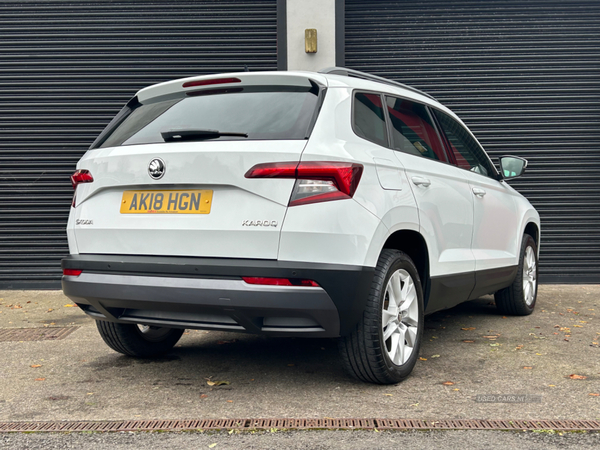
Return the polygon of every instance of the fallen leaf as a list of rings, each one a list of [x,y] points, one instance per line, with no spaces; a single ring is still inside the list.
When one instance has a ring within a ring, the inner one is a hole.
[[[228,381],[214,381],[208,380],[207,383],[210,386],[215,386],[228,385],[231,383]]]
[[[587,395],[594,396],[600,396],[600,393],[590,393]]]
[[[551,387],[556,387],[556,385],[550,384],[550,385],[547,386]]]
[[[494,340],[498,338],[500,336],[494,335],[490,335],[488,336],[482,336],[485,338]]]
[[[420,357],[419,359],[422,361],[427,361],[427,358]]]
[[[464,327],[466,328],[461,328],[461,330],[468,331],[474,330],[477,328],[475,327]]]
[[[393,396],[393,394],[384,394],[384,396]]]
[[[588,377],[586,376],[574,374],[572,374],[568,376],[570,377],[568,378],[575,379],[581,379],[579,380],[585,379]]]
[[[47,312],[51,312],[54,310],[51,308],[47,310]]]
[[[531,370],[534,368],[531,366],[523,366],[523,369]]]
[[[74,307],[77,305],[73,304],[65,304],[64,307]]]
[[[432,355],[431,358],[438,358],[441,356],[437,354],[436,355]]]
[[[216,443],[213,443],[207,446],[210,448],[213,448],[218,444]]]
[[[502,319],[506,319],[508,317],[504,316],[503,315]]]
[[[36,368],[42,367],[42,365],[40,364],[34,364],[29,367]]]
[[[457,388],[454,388],[453,391],[458,391],[461,389]]]
[[[233,403],[233,401],[231,400],[227,400],[228,403]]]
[[[442,383],[443,385],[447,386],[451,386],[455,384],[454,382],[450,381],[446,381]]]
[[[463,340],[464,343],[473,343],[476,341],[470,340]]]
[[[47,379],[45,378],[36,378],[35,381],[44,381]]]
[[[206,398],[209,396],[205,394],[201,394],[200,397],[201,398]]]
[[[536,355],[540,356],[543,354],[539,353],[536,353]]]
[[[418,401],[417,403],[412,404],[409,406],[414,406],[415,407],[419,406],[419,405]]]

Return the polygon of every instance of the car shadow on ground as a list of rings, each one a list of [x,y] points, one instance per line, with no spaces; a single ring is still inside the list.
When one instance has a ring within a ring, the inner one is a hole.
[[[86,368],[91,370],[90,380],[110,372],[114,377],[145,379],[148,384],[170,383],[174,386],[205,384],[212,380],[225,380],[238,383],[261,378],[282,386],[293,379],[301,382],[351,384],[359,383],[345,373],[338,351],[338,341],[334,339],[275,338],[249,334],[187,330],[178,345],[165,356],[151,359],[133,358],[115,353],[101,356],[86,364]],[[436,346],[465,337],[460,335],[460,326],[479,327],[481,323],[502,318],[498,314],[491,297],[460,304],[454,308],[426,316],[423,342],[421,353],[435,353]]]

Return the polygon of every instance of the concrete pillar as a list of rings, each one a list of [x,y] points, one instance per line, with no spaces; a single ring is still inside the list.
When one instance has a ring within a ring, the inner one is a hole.
[[[286,0],[286,14],[287,70],[303,70],[316,71],[336,65],[336,0]],[[305,29],[317,29],[317,53],[305,53]]]

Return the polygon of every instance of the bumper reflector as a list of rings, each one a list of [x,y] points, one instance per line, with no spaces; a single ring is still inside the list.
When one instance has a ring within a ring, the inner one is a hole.
[[[257,277],[241,277],[247,284],[264,285],[291,286],[301,286],[320,287],[315,281],[304,279],[294,279],[279,278]]]
[[[82,270],[80,269],[63,269],[63,275],[66,276],[79,276],[82,272]]]

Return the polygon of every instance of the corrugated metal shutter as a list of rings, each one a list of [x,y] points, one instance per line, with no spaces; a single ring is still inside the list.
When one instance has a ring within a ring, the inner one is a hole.
[[[542,239],[540,277],[541,282],[583,282],[600,283],[600,8],[597,0],[539,0],[517,1],[504,0],[468,1],[366,1],[345,0],[345,62],[347,67],[394,79],[425,90],[457,113],[472,130],[492,157],[509,153],[527,158],[531,162],[526,175],[510,183],[530,199],[542,216]]]
[[[276,41],[276,0],[112,1],[36,1],[0,3],[0,288],[30,288],[59,287],[61,257],[68,253],[65,229],[72,193],[69,178],[78,159],[112,117],[139,88],[158,82],[192,75],[244,70],[246,63],[251,70],[277,70]]]

